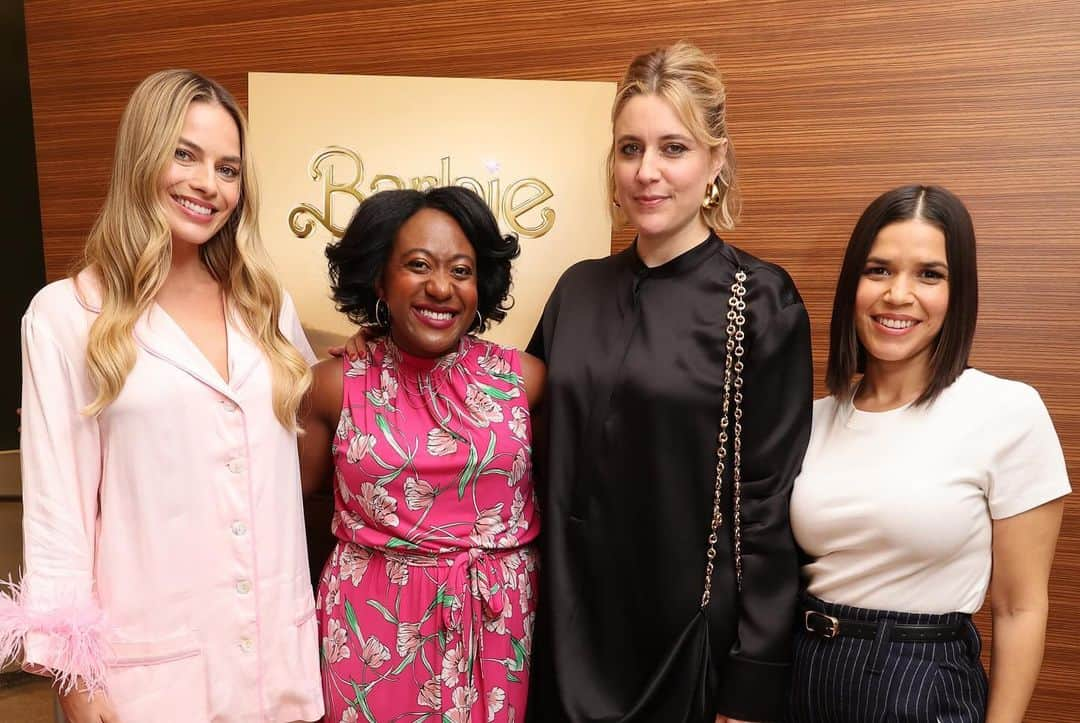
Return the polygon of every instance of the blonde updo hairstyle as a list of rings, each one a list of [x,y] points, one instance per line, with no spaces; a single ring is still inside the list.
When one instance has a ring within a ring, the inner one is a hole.
[[[736,225],[741,207],[741,196],[737,180],[735,148],[728,134],[726,118],[726,90],[715,62],[696,46],[683,40],[672,45],[635,57],[618,86],[611,113],[612,125],[630,99],[640,95],[655,95],[667,101],[696,139],[711,150],[726,144],[722,169],[715,180],[719,191],[719,201],[701,210],[703,222],[713,231],[732,230]],[[625,216],[615,202],[614,163],[616,149],[613,142],[607,158],[609,211],[616,226],[626,223]],[[702,199],[707,190],[702,187]]]
[[[170,271],[172,255],[171,235],[159,181],[173,157],[191,103],[220,105],[235,121],[241,141],[240,193],[236,208],[221,229],[198,250],[203,263],[223,289],[230,304],[268,360],[272,373],[272,402],[275,415],[286,428],[295,428],[298,406],[311,377],[306,361],[278,328],[284,296],[257,230],[257,192],[244,115],[233,97],[215,81],[188,70],[165,70],[150,75],[135,88],[119,124],[110,184],[102,208],[88,236],[83,258],[76,270],[91,269],[100,287],[102,309],[90,328],[87,349],[88,374],[98,394],[84,412],[98,415],[117,397],[135,363],[137,354],[133,331],[137,319],[149,309]]]

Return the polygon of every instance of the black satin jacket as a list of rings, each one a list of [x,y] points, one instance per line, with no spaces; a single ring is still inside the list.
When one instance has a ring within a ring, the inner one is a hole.
[[[788,697],[791,629],[798,586],[797,556],[788,520],[788,499],[809,438],[812,397],[812,368],[808,314],[786,271],[733,248],[715,236],[660,267],[645,267],[633,246],[620,254],[571,266],[556,286],[528,349],[548,364],[548,389],[537,423],[536,477],[543,507],[542,562],[539,614],[533,660],[529,720],[538,723],[629,721],[631,709],[641,710],[648,682],[700,606],[713,492],[725,356],[727,300],[737,267],[748,272],[742,447],[742,593],[736,593],[731,525],[732,493],[730,470],[723,489],[724,518],[708,614],[711,661],[709,698],[719,714],[758,722],[781,718]],[[683,710],[685,701],[652,700],[646,708],[653,711]],[[662,711],[632,720],[676,720]],[[680,674],[701,677],[702,671],[686,670]]]

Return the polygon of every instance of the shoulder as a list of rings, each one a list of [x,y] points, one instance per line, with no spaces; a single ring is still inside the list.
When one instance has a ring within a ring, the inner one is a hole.
[[[465,337],[471,342],[465,351],[464,358],[492,373],[504,373],[511,370],[519,370],[523,353],[515,348],[502,345],[493,341],[473,336]]]
[[[955,382],[943,391],[938,401],[950,406],[962,407],[980,418],[1009,419],[1014,421],[1032,416],[1045,414],[1045,406],[1037,390],[1025,383],[995,376],[974,368],[968,368],[959,376]]]
[[[329,418],[336,417],[340,412],[343,396],[344,365],[349,362],[340,358],[333,357],[318,362],[311,367],[312,373],[312,382],[308,394],[314,409],[322,416]]]
[[[600,280],[611,277],[616,271],[621,261],[622,256],[628,252],[624,251],[619,254],[600,258],[582,260],[573,264],[564,271],[556,284],[554,294],[569,288],[579,288],[583,286],[593,284]]]
[[[839,400],[834,395],[829,395],[824,397],[814,400],[812,409],[814,417],[830,415],[839,410],[840,406]]]
[[[333,382],[340,381],[344,374],[344,365],[348,363],[347,361],[337,357],[331,357],[318,362],[311,367],[315,383],[324,382]]]
[[[923,412],[924,416],[945,433],[953,433],[957,430],[967,430],[967,436],[977,448],[988,454],[1011,454],[1020,446],[1032,444],[1038,447],[1057,448],[1059,443],[1052,419],[1046,406],[1037,390],[1025,383],[994,376],[969,367]]]
[[[290,293],[283,288],[281,291],[281,305],[280,312],[282,319],[290,318],[294,318],[298,316],[296,305]]]
[[[73,353],[77,350],[84,349],[89,328],[100,309],[94,302],[98,299],[96,286],[87,290],[85,283],[78,283],[74,278],[65,278],[50,283],[37,292],[29,304],[23,318],[24,333],[48,336],[58,343],[72,347],[68,351]],[[85,281],[81,273],[78,281]]]
[[[524,386],[530,406],[536,406],[540,401],[546,375],[546,366],[539,358],[528,353],[487,340],[477,338],[468,356],[475,356],[475,364],[487,374],[519,387]]]
[[[74,278],[65,278],[46,285],[35,294],[27,308],[27,314],[42,319],[61,318],[74,312],[88,310],[97,311],[96,307],[92,309],[83,301]]]
[[[297,350],[309,365],[313,365],[317,359],[303,326],[296,307],[290,295],[282,288],[281,305],[278,318],[278,328],[285,337]]]
[[[782,308],[798,303],[802,304],[802,299],[792,278],[784,268],[777,264],[763,260],[732,245],[726,244],[725,248],[729,253],[718,254],[730,263],[733,262],[746,271],[748,276],[748,284],[763,292],[767,292],[775,298],[778,306]]]
[[[842,409],[843,403],[834,396],[830,395],[815,400],[812,405],[812,419],[811,426],[812,434],[820,433],[824,429],[830,427]]]

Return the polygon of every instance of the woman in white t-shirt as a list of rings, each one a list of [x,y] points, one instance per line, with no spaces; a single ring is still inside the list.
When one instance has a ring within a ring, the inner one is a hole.
[[[802,570],[806,589],[797,627],[790,721],[824,723],[1021,721],[1032,694],[1042,660],[1047,617],[1047,583],[1069,483],[1061,447],[1046,409],[1035,389],[967,367],[975,327],[978,299],[974,229],[967,211],[958,197],[938,186],[905,186],[881,195],[862,213],[847,247],[834,301],[826,382],[831,395],[815,402],[811,440],[791,500],[791,526],[806,556]],[[980,608],[990,587],[994,631],[989,686],[979,659],[980,641],[969,616]]]

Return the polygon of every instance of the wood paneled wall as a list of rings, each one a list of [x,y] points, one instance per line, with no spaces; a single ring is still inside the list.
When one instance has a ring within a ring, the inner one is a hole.
[[[730,117],[746,199],[742,225],[728,239],[787,268],[798,282],[811,313],[819,378],[824,360],[832,289],[843,245],[859,212],[879,192],[913,180],[945,184],[969,203],[979,233],[982,310],[973,363],[990,372],[1027,381],[1043,392],[1064,445],[1072,479],[1080,483],[1080,394],[1073,384],[1080,366],[1080,242],[1076,237],[1080,189],[1080,5],[1072,0],[984,1],[969,0],[791,1],[778,0],[619,2],[614,0],[358,2],[339,0],[191,0],[180,5],[142,0],[26,0],[26,16],[48,277],[60,277],[77,254],[104,193],[116,125],[127,95],[142,76],[164,67],[188,66],[219,79],[245,103],[247,71],[616,80],[633,54],[686,37],[718,55],[730,87]],[[1073,720],[1080,682],[1080,511],[1070,504],[1058,550],[1045,666],[1028,721]],[[624,231],[613,238],[613,248],[626,246]]]

